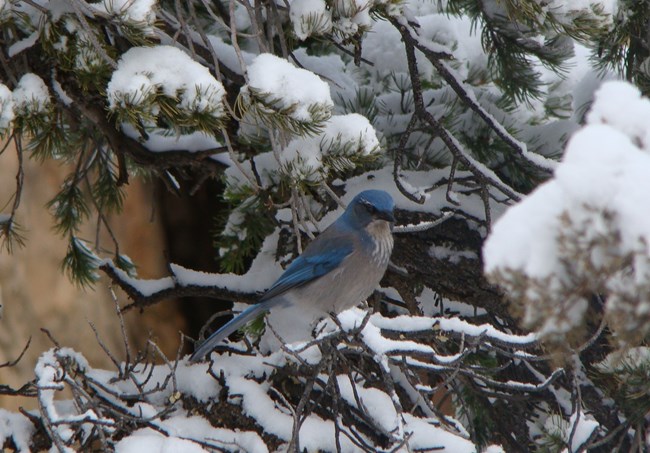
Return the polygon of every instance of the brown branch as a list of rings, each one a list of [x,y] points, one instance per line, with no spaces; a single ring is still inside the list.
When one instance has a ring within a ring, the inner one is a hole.
[[[435,134],[439,136],[455,158],[469,170],[483,186],[493,186],[509,198],[515,201],[520,201],[520,196],[513,189],[503,182],[494,174],[486,168],[482,168],[482,164],[476,161],[463,149],[461,144],[427,109],[424,101],[415,52],[417,41],[410,33],[406,26],[395,18],[390,18],[391,23],[397,28],[403,38],[414,99],[415,114],[422,120],[429,124]]]
[[[135,285],[124,279],[122,273],[111,262],[106,262],[99,267],[111,280],[115,284],[123,290],[133,302],[125,306],[121,311],[127,311],[134,308],[142,309],[167,299],[171,299],[187,297],[204,297],[218,299],[233,302],[240,302],[253,303],[257,301],[259,294],[234,291],[224,287],[211,286],[189,285],[183,286],[169,276],[170,286],[164,288],[149,294],[143,294]]]

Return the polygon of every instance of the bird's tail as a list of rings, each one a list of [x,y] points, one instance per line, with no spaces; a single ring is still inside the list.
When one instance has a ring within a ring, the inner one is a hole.
[[[245,325],[249,322],[255,319],[261,314],[269,310],[270,306],[266,303],[268,302],[259,303],[248,308],[239,315],[230,321],[205,340],[194,352],[190,358],[190,361],[195,362],[202,360],[207,355],[222,341],[231,334]]]

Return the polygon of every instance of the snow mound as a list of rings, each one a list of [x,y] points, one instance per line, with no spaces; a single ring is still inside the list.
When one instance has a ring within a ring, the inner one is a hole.
[[[542,185],[521,203],[509,209],[496,223],[483,249],[486,273],[496,282],[504,286],[517,306],[523,310],[525,324],[541,327],[542,334],[567,332],[581,323],[588,305],[588,299],[593,293],[609,294],[606,310],[610,322],[622,340],[636,338],[646,332],[650,315],[650,250],[650,215],[645,208],[650,187],[650,155],[648,145],[650,134],[650,101],[640,97],[639,91],[625,82],[607,82],[598,92],[586,125],[571,138],[562,161],[551,180]]]
[[[196,62],[189,56],[179,49],[165,45],[152,47],[134,47],[122,55],[107,87],[107,95],[110,109],[127,108],[135,106],[143,107],[150,103],[146,110],[154,116],[158,115],[161,106],[156,99],[159,93],[169,98],[178,100],[178,108],[188,113],[197,112],[217,118],[224,116],[225,112],[223,101],[225,90],[222,84],[213,77],[207,68]]]
[[[257,114],[265,113],[286,115],[287,119],[302,123],[314,123],[321,124],[331,116],[331,110],[334,105],[330,95],[329,85],[313,73],[304,69],[294,67],[290,62],[271,54],[259,54],[247,68],[248,78],[248,85],[243,88],[244,95],[250,95],[254,101],[263,105]]]
[[[42,113],[48,109],[51,103],[51,99],[49,91],[43,80],[35,74],[28,73],[22,76],[13,92],[13,102],[15,114],[24,115]],[[3,108],[3,117],[4,115],[4,106]]]
[[[327,10],[327,6],[324,0],[295,0],[291,3],[290,10],[290,19],[293,25],[294,32],[299,39],[304,40],[310,36],[326,34],[330,32],[332,28],[332,23],[331,12]]]
[[[12,93],[6,85],[0,83],[0,133],[1,133],[9,129],[12,122],[14,118],[14,103]]]
[[[334,159],[338,157],[346,158],[351,166],[355,157],[369,156],[379,149],[379,141],[374,128],[364,116],[357,114],[333,115],[325,124],[321,133],[315,136],[299,137],[292,140],[284,150],[280,157],[283,169],[286,173],[300,180],[315,181],[327,175],[329,169],[326,163],[327,157]]]

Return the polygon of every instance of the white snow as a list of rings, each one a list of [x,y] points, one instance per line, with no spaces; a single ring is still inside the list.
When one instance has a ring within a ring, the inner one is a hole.
[[[570,439],[570,449],[564,449],[561,453],[570,453],[580,451],[580,447],[584,445],[590,438],[595,430],[599,428],[600,424],[591,416],[579,410],[579,411],[571,415],[570,420],[565,432],[565,438],[568,442]]]
[[[196,152],[219,148],[223,145],[214,136],[203,131],[195,131],[187,134],[173,133],[169,130],[157,128],[147,130],[147,139],[141,139],[140,134],[134,126],[124,122],[121,127],[123,132],[129,137],[140,140],[143,145],[149,150],[153,152],[181,151]]]
[[[300,40],[304,40],[313,35],[320,35],[331,32],[332,22],[331,13],[328,9],[324,0],[292,0],[290,7],[290,19],[293,25],[294,32]]]
[[[370,10],[373,5],[372,0],[334,0],[333,5],[336,19],[333,25],[340,34],[344,35],[351,35],[368,29],[372,26],[373,22],[370,16]]]
[[[621,354],[617,351],[609,354],[599,363],[596,366],[601,373],[619,373],[624,372],[626,368],[642,366],[641,364],[650,363],[650,348],[645,346],[640,346],[631,348],[625,351]]]
[[[286,410],[279,407],[277,403],[272,400],[267,392],[267,384],[260,384],[255,381],[241,377],[229,377],[226,382],[232,394],[241,395],[241,404],[246,414],[253,418],[266,432],[288,442],[292,439],[293,417]],[[332,451],[336,450],[334,422],[328,420],[324,420],[315,414],[311,414],[305,418],[301,426],[299,439],[301,448],[310,451],[317,451],[321,450]],[[340,437],[342,452],[355,452],[354,444],[344,436]]]
[[[190,416],[176,415],[162,421],[153,422],[159,430],[148,428],[138,430],[119,442],[116,447],[116,451],[125,453],[156,452],[164,453],[185,452],[190,453],[212,451],[216,448],[234,452],[243,451],[266,453],[268,450],[262,440],[257,433],[249,431],[235,431],[213,427],[205,418],[197,416]],[[208,449],[204,449],[200,444],[205,444]]]
[[[650,192],[650,155],[633,145],[627,136],[608,125],[590,124],[574,135],[570,141],[563,160],[555,173],[555,178],[539,187],[523,202],[509,209],[505,215],[495,223],[493,230],[483,249],[486,272],[490,273],[500,268],[519,269],[530,276],[542,278],[551,276],[557,271],[562,257],[557,247],[557,236],[562,228],[562,215],[566,214],[577,224],[590,221],[598,223],[596,216],[608,211],[614,214],[612,220],[621,233],[623,251],[631,252],[637,250],[641,242],[650,243],[650,218],[645,210],[639,209]],[[650,122],[646,127],[650,130]]]
[[[431,450],[452,453],[476,453],[477,450],[474,444],[470,441],[436,426],[440,422],[435,419],[428,420],[424,418],[419,418],[409,414],[404,414],[404,418],[407,432],[411,434],[408,444],[410,449],[399,450],[404,452],[417,450],[424,451]]]
[[[375,130],[367,118],[359,114],[352,113],[345,115],[336,115],[332,116],[325,126],[322,136],[322,141],[326,151],[331,153],[340,148],[344,149],[344,154],[355,154],[368,155],[376,151],[379,147],[379,143]]]
[[[14,113],[21,115],[42,113],[48,109],[51,103],[51,99],[49,91],[43,80],[35,74],[28,73],[22,76],[13,92]]]
[[[0,445],[4,445],[7,440],[12,439],[19,452],[29,452],[30,450],[31,438],[36,430],[34,426],[28,418],[22,414],[18,413],[13,413],[1,408],[0,409]]]
[[[638,90],[623,82],[606,82],[598,92],[592,109],[587,118],[588,124],[570,138],[565,154],[552,179],[539,187],[522,202],[511,208],[496,222],[483,250],[486,274],[501,275],[499,283],[507,286],[516,284],[515,272],[532,279],[525,289],[525,299],[539,305],[527,305],[526,320],[530,322],[543,322],[545,331],[566,330],[580,322],[587,306],[585,300],[574,300],[571,307],[551,308],[553,298],[572,287],[567,273],[589,281],[592,272],[610,275],[607,286],[612,293],[632,291],[631,285],[641,285],[649,278],[645,263],[650,259],[650,216],[645,208],[650,187],[650,153],[648,147],[650,136],[650,101],[640,97]],[[633,256],[636,270],[632,281],[620,280],[621,276],[611,274],[628,258]],[[548,316],[543,321],[534,313],[542,313],[540,302],[549,306],[561,319]],[[644,314],[644,305],[635,307],[637,317]],[[617,308],[611,301],[606,308],[610,312]],[[605,243],[598,238],[609,238],[612,243]],[[564,269],[568,265],[573,266],[571,271]]]
[[[438,260],[448,261],[453,264],[457,264],[463,259],[473,260],[477,260],[478,258],[477,254],[473,251],[469,250],[455,250],[445,246],[439,245],[435,245],[429,248],[429,255]]]
[[[611,81],[602,85],[596,94],[594,103],[587,116],[587,121],[591,124],[601,124],[608,125],[627,135],[631,142],[638,147],[650,153],[650,103],[647,98],[642,97],[638,88],[626,82],[620,81]]]
[[[339,375],[337,381],[341,396],[349,405],[358,409],[365,410],[372,419],[381,427],[384,432],[393,432],[397,430],[399,426],[399,420],[392,401],[389,395],[378,389],[370,387],[360,387],[355,385],[354,390],[348,375]],[[359,404],[357,404],[357,396]]]
[[[554,244],[560,225],[559,216],[566,211],[579,222],[590,215],[587,206],[599,212],[608,209],[617,215],[615,221],[623,234],[624,247],[628,250],[637,249],[640,240],[648,241],[650,237],[650,217],[638,206],[643,206],[645,197],[650,190],[650,182],[646,176],[650,170],[650,155],[635,146],[629,139],[650,136],[650,124],[645,117],[636,116],[644,111],[650,115],[650,101],[639,98],[637,90],[630,87],[621,87],[622,82],[607,82],[599,92],[589,117],[591,123],[573,136],[569,144],[562,163],[556,171],[554,179],[541,186],[523,202],[512,208],[495,224],[494,229],[484,248],[486,271],[490,272],[498,267],[522,269],[529,275],[543,277],[550,275],[557,268],[558,252]],[[627,136],[616,129],[620,123],[631,134]],[[613,124],[608,124],[614,118],[620,118]],[[624,115],[625,121],[618,115]]]
[[[286,172],[298,179],[314,181],[326,176],[327,168],[323,168],[322,157],[327,155],[338,156],[367,156],[379,151],[379,142],[374,128],[364,116],[357,114],[349,114],[345,115],[334,115],[325,123],[321,132],[317,135],[294,138],[281,153],[280,158]]]
[[[38,41],[39,35],[39,31],[35,31],[26,38],[25,38],[12,44],[7,51],[8,56],[11,58],[23,51],[31,47]],[[0,11],[2,8],[0,5]]]
[[[0,133],[3,133],[10,128],[11,124],[14,118],[14,103],[12,93],[6,85],[0,83]]]
[[[235,49],[231,44],[225,42],[221,37],[213,35],[208,35],[208,38],[212,47],[219,58],[220,64],[223,64],[237,74],[243,74],[243,70],[240,66],[239,58]],[[245,64],[250,64],[254,59],[256,55],[241,49],[241,56]]]
[[[70,106],[73,102],[73,101],[65,91],[61,85],[57,80],[53,80],[53,88],[56,95],[66,106]]]
[[[89,4],[98,12],[106,14],[110,16],[119,16],[125,21],[137,23],[141,29],[146,29],[144,26],[145,24],[150,26],[154,24],[156,16],[155,8],[158,2],[157,0],[102,0],[101,2]]]
[[[570,23],[580,14],[587,14],[594,18],[599,18],[610,23],[617,9],[618,0],[573,0],[570,2],[559,0],[544,1],[538,0],[538,3],[542,4],[545,12],[550,13],[557,17],[562,23]],[[601,15],[597,15],[596,12],[599,8],[601,11]]]
[[[207,68],[196,62],[180,49],[170,46],[156,46],[152,47],[133,47],[122,55],[107,87],[107,95],[110,109],[127,108],[132,105],[143,106],[155,99],[159,91],[172,99],[178,99],[180,108],[187,112],[200,112],[218,118],[225,114],[223,103],[225,92],[223,85],[212,76]],[[158,111],[154,108],[150,111],[154,114]]]
[[[298,121],[309,122],[313,120],[310,110],[316,108],[328,110],[334,106],[330,94],[329,85],[311,72],[301,68],[297,68],[287,61],[274,55],[264,53],[257,56],[247,68],[248,80],[248,89],[270,98],[274,107],[280,110],[290,109],[289,116]]]
[[[413,332],[430,330],[435,328],[447,332],[452,332],[465,335],[469,337],[478,337],[483,336],[489,339],[493,339],[504,343],[525,345],[533,342],[537,339],[537,335],[533,333],[522,335],[510,334],[500,331],[490,324],[484,324],[478,325],[467,322],[455,317],[446,318],[444,317],[420,317],[403,315],[390,318],[384,317],[375,312],[370,319],[370,324],[383,329],[400,332]]]
[[[136,431],[132,434],[119,441],[115,446],[115,453],[141,453],[145,451],[153,453],[171,453],[175,452],[192,453],[207,453],[208,450],[204,449],[197,444],[191,441],[174,437],[167,437],[160,433],[150,428],[145,428]]]

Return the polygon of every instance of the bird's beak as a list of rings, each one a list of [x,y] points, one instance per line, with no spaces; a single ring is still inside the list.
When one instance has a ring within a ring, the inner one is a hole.
[[[395,218],[393,212],[389,211],[378,211],[376,215],[377,218],[393,223],[395,222]]]

